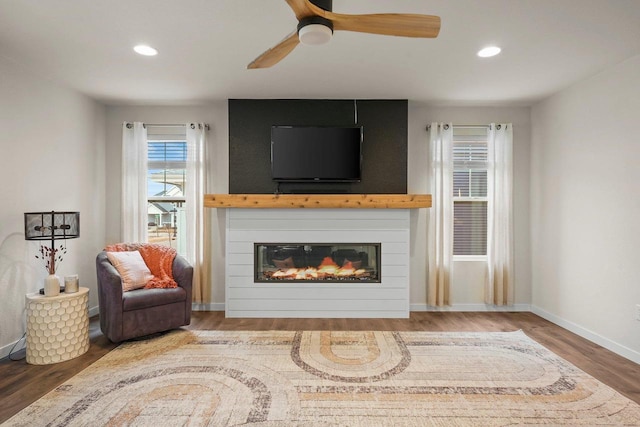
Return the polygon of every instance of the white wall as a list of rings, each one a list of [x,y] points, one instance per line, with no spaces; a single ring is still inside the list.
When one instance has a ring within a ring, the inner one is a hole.
[[[120,242],[121,164],[122,123],[126,122],[138,121],[155,124],[175,124],[191,122],[207,122],[211,128],[208,134],[210,165],[206,172],[210,180],[210,193],[228,193],[228,125],[227,100],[196,106],[107,106],[106,133],[106,168],[108,180],[106,191],[107,202],[106,213],[106,244]],[[209,305],[202,308],[222,310],[225,298],[224,291],[224,252],[226,218],[224,209],[213,209],[212,214],[212,258],[211,273],[212,277],[210,301],[219,305]]]
[[[513,123],[514,141],[514,230],[515,252],[515,284],[514,299],[516,306],[510,309],[527,309],[531,301],[529,213],[529,165],[531,134],[530,107],[459,107],[433,106],[417,102],[409,102],[409,146],[408,193],[429,193],[428,178],[425,165],[428,158],[428,134],[425,127],[432,122],[449,122],[460,125],[471,125],[495,123]],[[412,217],[411,270],[411,302],[413,311],[426,308],[427,289],[426,244],[428,210],[420,209],[413,212]],[[484,264],[479,262],[456,262],[453,266],[453,272],[450,299],[454,309],[484,310]]]
[[[590,339],[640,363],[640,322],[634,319],[635,304],[640,304],[640,164],[640,144],[638,136],[640,121],[640,56],[636,56],[565,90],[534,106],[532,110],[532,190],[531,194],[532,274],[534,311]]]
[[[529,241],[529,173],[530,109],[526,107],[507,108],[479,107],[454,108],[450,107],[435,107],[413,102],[409,102],[409,154],[408,189],[410,193],[428,193],[428,182],[424,165],[427,157],[427,140],[426,125],[433,121],[452,121],[459,124],[482,124],[494,122],[510,122],[514,123],[515,161],[516,288],[515,293],[516,304],[528,305],[531,299]],[[120,241],[120,164],[121,126],[124,121],[143,121],[149,123],[180,123],[190,121],[204,121],[212,126],[209,138],[213,155],[211,169],[213,176],[212,193],[228,193],[228,113],[226,100],[211,104],[187,107],[129,106],[115,106],[107,108],[107,174],[109,178],[107,190],[107,243]],[[412,210],[411,219],[411,282],[410,300],[413,310],[426,309],[427,270],[426,265],[426,209]],[[479,263],[466,263],[454,266],[456,270],[452,291],[452,302],[460,308],[477,309],[483,305],[483,266]],[[224,300],[225,210],[214,210],[211,299],[210,304],[201,306],[206,309],[223,309]]]
[[[0,157],[1,202],[0,208],[0,357],[7,355],[11,345],[21,337],[25,329],[25,294],[38,291],[43,285],[46,269],[35,259],[38,243],[24,241],[23,212],[59,210],[80,211],[81,237],[67,242],[68,252],[58,270],[59,276],[78,273],[81,286],[90,287],[89,307],[97,307],[95,256],[104,244],[104,160],[105,110],[103,106],[82,95],[41,78],[6,58],[0,56],[0,144],[3,153]]]

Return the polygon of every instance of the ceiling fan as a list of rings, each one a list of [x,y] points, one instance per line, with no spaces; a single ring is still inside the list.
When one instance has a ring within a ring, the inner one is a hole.
[[[287,36],[277,44],[263,53],[247,66],[248,69],[267,68],[273,66],[289,54],[299,43],[308,44],[322,44],[327,42],[331,39],[333,31],[340,30],[386,35],[422,38],[436,38],[440,29],[440,17],[436,16],[415,14],[367,14],[359,15],[341,14],[332,12],[332,0],[286,0],[299,22],[296,30]]]

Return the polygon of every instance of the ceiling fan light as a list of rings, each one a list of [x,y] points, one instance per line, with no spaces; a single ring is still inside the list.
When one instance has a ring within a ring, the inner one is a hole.
[[[332,29],[322,24],[308,24],[299,29],[298,34],[299,39],[302,44],[309,45],[319,45],[328,43],[331,40],[333,32]]]

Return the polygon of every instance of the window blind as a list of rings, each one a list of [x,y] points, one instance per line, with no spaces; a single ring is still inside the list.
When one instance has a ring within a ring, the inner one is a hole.
[[[486,255],[487,241],[487,209],[488,205],[487,192],[488,153],[487,138],[487,128],[457,128],[453,126],[453,186],[454,224],[453,255]]]
[[[158,141],[148,140],[148,196],[149,200],[158,200],[169,197],[179,197],[184,198],[184,191],[186,179],[186,166],[187,152],[186,141]]]
[[[459,201],[454,200],[454,236],[453,251],[454,255],[486,255],[487,241],[487,201]]]

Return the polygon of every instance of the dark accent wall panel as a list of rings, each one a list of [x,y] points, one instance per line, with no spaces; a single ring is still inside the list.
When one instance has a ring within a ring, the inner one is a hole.
[[[249,193],[258,194],[274,194],[278,185],[271,180],[270,149],[271,126],[277,125],[324,126],[363,126],[364,132],[362,151],[363,157],[361,182],[355,183],[280,183],[280,191],[284,193],[326,193],[407,194],[407,144],[408,102],[404,100],[357,100],[357,124],[355,120],[354,100],[262,100],[230,99],[228,103],[229,113],[229,194]]]

